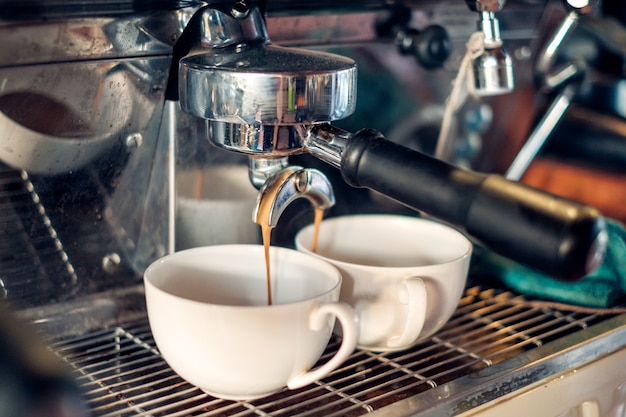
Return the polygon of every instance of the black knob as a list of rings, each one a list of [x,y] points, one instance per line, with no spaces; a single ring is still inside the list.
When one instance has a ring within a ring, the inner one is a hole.
[[[405,54],[413,54],[421,65],[427,69],[433,69],[441,67],[449,57],[452,51],[452,44],[448,33],[442,26],[436,25],[431,25],[421,31],[411,28],[398,32],[396,39],[401,52]]]

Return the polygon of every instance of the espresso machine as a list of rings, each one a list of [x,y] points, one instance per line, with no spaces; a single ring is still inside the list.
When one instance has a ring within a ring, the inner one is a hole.
[[[18,317],[31,323],[51,352],[73,371],[90,413],[96,415],[411,415],[459,415],[621,350],[626,318],[618,312],[570,311],[518,303],[521,296],[473,279],[455,315],[440,334],[402,354],[375,355],[357,351],[346,366],[315,387],[249,403],[216,400],[178,379],[159,356],[147,325],[141,280],[144,269],[153,261],[180,248],[179,231],[184,214],[181,189],[191,188],[200,200],[200,188],[224,182],[214,169],[236,169],[236,183],[246,191],[245,226],[254,228],[247,239],[257,239],[255,223],[268,222],[275,230],[273,245],[293,245],[293,234],[312,219],[312,208],[324,209],[327,215],[388,212],[429,216],[457,227],[479,244],[505,257],[565,281],[577,281],[600,264],[608,244],[603,214],[587,203],[561,197],[518,181],[544,145],[548,147],[572,102],[592,107],[612,93],[615,118],[621,118],[618,98],[624,75],[613,65],[622,59],[625,16],[619,6],[594,2],[520,0],[378,1],[94,1],[0,0],[0,142],[1,201],[0,297]],[[504,133],[513,116],[502,113],[520,89],[529,86],[544,105],[539,113],[519,114],[534,125],[512,159],[501,160],[492,156],[510,140]],[[212,205],[190,229],[205,229],[213,242],[244,223],[230,207],[223,211]],[[276,193],[268,219],[260,219],[254,197],[271,191]],[[590,48],[586,56],[572,52],[572,45]]]

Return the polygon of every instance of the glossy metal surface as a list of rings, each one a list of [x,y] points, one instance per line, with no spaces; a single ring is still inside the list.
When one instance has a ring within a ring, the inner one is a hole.
[[[248,154],[254,156],[276,156],[280,157],[303,152],[303,147],[302,140],[294,126],[286,125],[266,125],[231,123],[212,121],[207,121],[207,135],[212,143],[226,150]]]
[[[205,7],[191,24],[199,36],[189,54],[180,60],[178,78],[178,91],[181,108],[192,115],[206,119],[230,123],[283,125],[335,120],[346,117],[354,112],[356,89],[356,64],[350,59],[323,52],[274,46],[270,43],[262,16],[258,7]]]
[[[269,178],[278,172],[288,167],[289,164],[288,157],[283,157],[270,158],[260,157],[252,157],[248,158],[248,177],[250,181],[255,188],[260,189],[266,183]]]
[[[190,40],[197,44],[193,47],[200,48],[200,53],[215,48],[221,48],[246,43],[262,43],[268,39],[263,16],[257,7],[252,8],[243,2],[237,3],[220,4],[206,6],[197,13],[197,21],[191,23],[191,30],[197,29],[196,35],[200,38]],[[192,26],[199,25],[198,29]]]
[[[589,364],[605,355],[623,349],[623,339],[626,334],[626,317],[621,315],[606,322],[525,353],[477,373],[473,375],[469,375],[451,383],[428,392],[424,395],[406,399],[373,413],[372,417],[418,415],[422,417],[432,417],[457,415],[463,412],[468,412],[477,407],[529,386],[549,380],[568,370],[572,371],[584,365]],[[441,403],[441,398],[445,398],[445,402]]]
[[[26,68],[0,70],[4,86],[0,92],[0,133],[2,144],[0,148],[0,160],[13,167],[40,174],[56,174],[78,169],[105,153],[126,136],[135,133],[142,134],[128,129],[128,125],[138,122],[132,110],[143,105],[135,83],[136,77],[123,62],[113,61],[96,63],[30,66]]]
[[[282,157],[307,152],[315,156],[321,160],[337,168],[340,166],[342,153],[352,133],[343,130],[326,123],[320,123],[309,125],[252,125],[207,121],[207,135],[215,146],[231,151],[243,153],[257,158]],[[258,164],[250,164],[251,170],[256,170]]]
[[[495,48],[486,48],[483,53],[472,62],[473,86],[475,93],[482,96],[504,94],[512,91],[514,86],[513,61],[506,51],[500,47]]]
[[[570,106],[576,92],[576,87],[573,85],[567,85],[555,98],[548,109],[529,136],[526,142],[517,154],[514,160],[504,175],[508,179],[517,181],[521,179],[529,166],[543,147],[545,143],[560,122]]]
[[[326,210],[332,207],[335,203],[335,195],[331,184],[327,177],[319,170],[294,166],[289,166],[268,179],[260,190],[258,199],[252,215],[253,220],[261,226],[266,225],[272,228],[276,227],[281,216],[287,207],[296,199],[303,198],[312,203],[315,209]],[[267,201],[268,196],[272,199]]]
[[[553,68],[558,58],[558,53],[572,35],[579,24],[580,14],[575,11],[571,11],[562,22],[549,41],[544,47],[539,55],[535,65],[535,72],[539,82],[543,88],[549,91],[563,84],[575,76],[581,74],[581,68],[577,67],[574,63],[569,62],[557,68]]]
[[[190,114],[207,119],[232,123],[251,124],[303,124],[341,119],[351,115],[356,105],[356,64],[352,60],[327,53],[265,45],[243,45],[232,50],[193,55],[182,59],[180,65],[181,88],[180,93],[181,107]]]
[[[14,212],[22,233],[9,236],[20,240],[0,248],[3,260],[2,277],[10,299],[17,305],[28,306],[50,301],[51,296],[72,297],[123,282],[133,282],[147,262],[168,252],[170,233],[167,220],[171,213],[171,195],[168,191],[168,160],[173,156],[168,144],[173,142],[168,122],[164,119],[164,89],[170,62],[167,58],[157,57],[134,62],[154,68],[148,83],[138,77],[129,63],[124,61],[81,62],[0,69],[0,76],[7,94],[0,93],[0,105],[12,103],[11,107],[2,107],[0,165],[17,181],[13,183],[0,181],[0,202]],[[20,264],[33,265],[42,282],[63,282],[66,273],[56,270],[53,261],[56,257],[66,260],[72,268],[73,282],[70,287],[49,288],[41,283],[30,290],[25,289],[34,278],[23,273]],[[28,239],[39,240],[28,224],[48,224],[53,230],[54,239],[60,242],[52,247],[29,243]],[[85,85],[76,81],[86,79],[93,80]],[[27,174],[21,175],[10,174],[22,170]]]
[[[544,91],[549,92],[560,88],[547,110],[535,127],[507,170],[505,175],[507,179],[517,180],[521,179],[528,167],[543,147],[565,115],[580,88],[580,80],[587,68],[585,63],[578,59],[558,64],[559,53],[563,50],[578,28],[582,17],[592,12],[597,2],[590,2],[585,1],[577,3],[564,2],[570,10],[546,44],[541,50],[536,61],[534,70],[537,81]]]
[[[472,58],[473,89],[475,94],[482,96],[495,95],[507,93],[513,90],[514,86],[513,61],[503,46],[503,42],[501,38],[499,21],[492,9],[500,10],[501,5],[498,1],[494,1],[489,4],[483,4],[478,9],[480,13],[480,17],[478,23],[478,28],[484,36],[483,40],[484,48],[481,53]]]
[[[12,19],[9,13],[0,13],[0,34],[3,40],[2,53],[0,53],[0,67],[42,63],[48,63],[100,59],[148,57],[158,55],[169,55],[176,41],[197,7],[170,10],[143,12],[128,14],[85,17],[67,17],[68,12],[61,18],[38,17],[33,11],[38,9],[26,9],[32,11],[28,18]],[[150,67],[136,69],[146,74],[152,71]]]

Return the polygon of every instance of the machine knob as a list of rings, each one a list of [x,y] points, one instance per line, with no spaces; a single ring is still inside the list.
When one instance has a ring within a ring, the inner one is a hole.
[[[401,52],[405,54],[413,54],[421,65],[427,69],[432,69],[441,67],[449,57],[452,51],[452,43],[447,31],[441,26],[437,25],[432,25],[421,31],[411,28],[399,33],[397,41]]]
[[[409,26],[411,19],[411,10],[406,7],[398,7],[389,13],[381,15],[377,20],[375,27],[377,35],[381,37],[393,37],[401,53],[408,55],[414,55],[419,63],[426,69],[433,69],[441,67],[449,57],[452,51],[452,43],[447,31],[442,26],[436,25],[429,26],[422,30],[418,30]]]

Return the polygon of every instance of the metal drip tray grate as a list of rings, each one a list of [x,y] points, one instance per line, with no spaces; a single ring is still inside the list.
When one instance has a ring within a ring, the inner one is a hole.
[[[607,319],[607,316],[578,312],[563,311],[533,305],[510,293],[469,287],[454,316],[435,336],[405,351],[390,353],[375,353],[357,350],[342,367],[314,385],[295,391],[284,390],[271,396],[249,402],[237,402],[215,399],[177,376],[162,359],[156,347],[146,318],[131,321],[114,328],[93,332],[76,338],[51,341],[51,348],[75,370],[94,416],[289,416],[356,416],[366,414],[486,368]],[[333,339],[329,345],[322,361],[334,353],[340,343]]]

